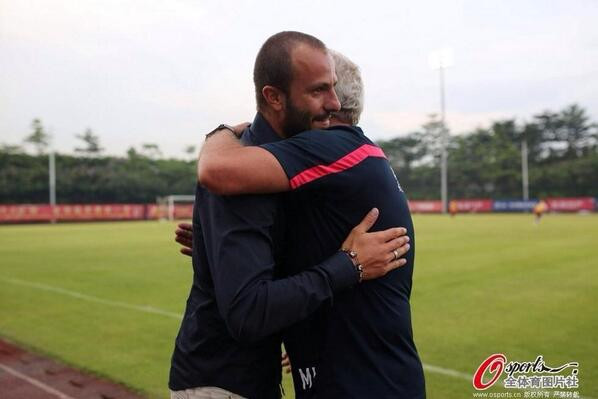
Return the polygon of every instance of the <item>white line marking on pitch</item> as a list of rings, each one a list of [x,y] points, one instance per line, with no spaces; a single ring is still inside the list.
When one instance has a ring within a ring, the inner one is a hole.
[[[38,380],[21,373],[18,371],[10,367],[0,363],[0,369],[10,374],[31,384],[44,391],[61,399],[75,399],[75,398],[61,392],[42,382]]]
[[[0,280],[9,283],[38,289],[56,293],[91,302],[117,307],[165,316],[174,318],[181,319],[182,315],[157,308],[149,306],[132,305],[127,303],[109,300],[83,294],[78,292],[67,290],[61,288],[39,283],[34,283],[22,280],[9,278],[0,277]],[[439,374],[470,381],[473,379],[472,375],[455,370],[427,364],[423,364],[424,371]],[[593,399],[584,395],[583,399]]]
[[[134,305],[122,302],[105,299],[84,294],[40,283],[35,283],[17,279],[0,277],[0,280],[9,283],[17,285],[25,286],[68,296],[82,300],[126,309],[165,316],[178,319],[183,318],[180,314],[163,310],[155,307],[149,306]]]
[[[462,379],[472,381],[473,376],[465,373],[454,370],[431,365],[427,364],[423,364],[424,370],[430,372],[440,374]]]

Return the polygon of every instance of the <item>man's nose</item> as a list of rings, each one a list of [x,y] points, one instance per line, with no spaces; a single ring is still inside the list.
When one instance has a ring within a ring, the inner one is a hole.
[[[329,96],[327,96],[327,101],[325,105],[325,108],[327,112],[335,112],[340,111],[341,107],[340,102],[338,98],[334,89],[329,90]]]

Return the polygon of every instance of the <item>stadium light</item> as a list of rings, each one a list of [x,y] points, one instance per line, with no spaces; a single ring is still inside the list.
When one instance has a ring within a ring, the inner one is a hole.
[[[527,140],[524,133],[521,146],[522,168],[522,188],[523,200],[529,200],[529,188],[528,165],[528,153]]]
[[[56,179],[55,156],[55,151],[51,148],[48,155],[49,157],[49,198],[50,208],[52,213],[51,220],[52,224],[53,223],[57,222],[54,215],[54,211],[56,203]]]
[[[446,47],[439,50],[434,51],[429,54],[429,64],[432,69],[439,69],[440,89],[440,96],[441,118],[442,127],[441,144],[441,192],[442,212],[447,214],[448,206],[447,179],[448,172],[447,169],[447,152],[448,130],[446,129],[445,116],[445,99],[444,76],[444,71],[446,68],[454,66],[454,54],[452,48]]]

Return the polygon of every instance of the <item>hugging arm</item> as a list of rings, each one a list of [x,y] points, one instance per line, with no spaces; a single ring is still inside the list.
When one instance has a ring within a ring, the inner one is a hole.
[[[270,193],[286,191],[290,190],[289,180],[277,159],[268,151],[262,148],[254,146],[244,147],[237,138],[227,129],[222,129],[206,139],[200,153],[197,166],[198,179],[200,183],[212,192],[222,195],[232,195],[246,193]]]

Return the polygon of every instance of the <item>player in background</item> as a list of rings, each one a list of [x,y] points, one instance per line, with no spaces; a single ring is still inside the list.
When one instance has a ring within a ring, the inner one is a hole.
[[[451,217],[455,217],[458,212],[457,200],[451,200],[449,203],[449,212],[451,216]]]
[[[542,199],[540,199],[540,201],[534,206],[533,211],[535,218],[534,220],[536,225],[539,224],[542,217],[544,213],[548,211],[548,206],[546,202]]]

